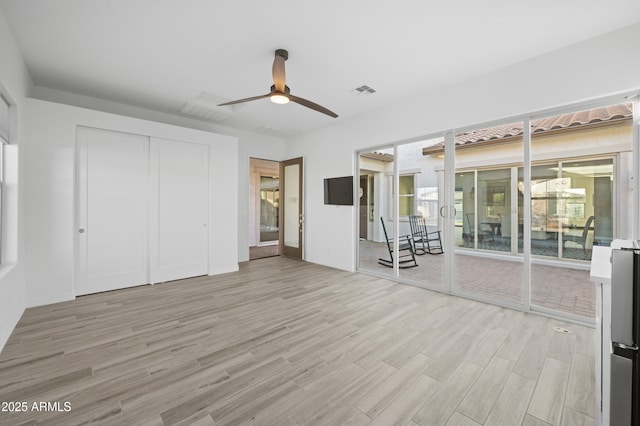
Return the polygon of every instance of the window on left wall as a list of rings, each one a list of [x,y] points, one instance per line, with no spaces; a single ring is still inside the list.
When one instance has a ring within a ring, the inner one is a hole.
[[[10,124],[9,115],[10,103],[0,92],[0,264],[2,264],[3,257],[2,248],[3,235],[2,231],[3,227],[4,205],[4,167],[5,147],[9,142],[9,122]]]

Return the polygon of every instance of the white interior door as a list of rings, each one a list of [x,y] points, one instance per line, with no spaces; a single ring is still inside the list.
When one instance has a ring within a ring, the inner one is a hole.
[[[150,248],[151,282],[155,283],[208,274],[208,236],[209,194],[208,179],[208,147],[203,145],[152,138],[150,152],[150,170],[151,184],[150,197],[151,217]]]
[[[78,211],[76,235],[78,249],[76,294],[80,295],[105,291],[149,283],[148,234],[148,155],[149,137],[93,128],[78,127],[77,133],[78,193]]]

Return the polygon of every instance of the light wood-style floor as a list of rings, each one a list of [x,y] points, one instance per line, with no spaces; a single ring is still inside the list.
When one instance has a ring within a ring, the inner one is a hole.
[[[27,402],[29,409],[22,413],[0,412],[1,425],[42,423],[46,424],[181,425],[368,425],[594,425],[594,330],[537,316],[433,292],[361,274],[348,273],[320,266],[277,257],[244,263],[239,272],[86,296],[67,302],[27,310],[0,356],[0,401]],[[32,402],[60,403],[60,412],[33,412]],[[553,331],[557,325],[570,332]]]

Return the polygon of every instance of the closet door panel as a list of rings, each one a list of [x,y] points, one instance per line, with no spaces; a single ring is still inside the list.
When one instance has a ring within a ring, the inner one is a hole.
[[[151,282],[155,283],[208,274],[208,216],[209,208],[208,185],[208,147],[203,145],[153,138],[151,142],[150,158],[151,198],[151,231],[150,235],[151,263]]]
[[[148,137],[93,128],[78,127],[77,138],[78,189],[77,193],[78,209],[76,236],[78,249],[76,294],[80,295],[105,291],[149,283],[148,234]]]

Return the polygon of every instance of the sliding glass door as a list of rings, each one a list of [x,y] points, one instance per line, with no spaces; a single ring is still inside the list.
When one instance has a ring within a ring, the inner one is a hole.
[[[525,310],[539,311],[587,322],[595,316],[595,296],[588,272],[594,246],[609,246],[614,238],[631,236],[634,232],[633,135],[633,102],[599,106],[586,110],[529,118],[504,124],[448,132],[439,137],[432,137],[359,153],[360,200],[358,218],[358,268],[407,283]]]
[[[358,235],[358,269],[385,276],[397,277],[403,281],[428,288],[444,289],[444,271],[446,243],[444,239],[444,224],[441,212],[444,206],[444,139],[440,137],[392,147],[386,147],[360,153],[358,159],[359,170]],[[424,155],[423,150],[436,149],[436,155]]]
[[[456,216],[455,225],[455,244],[453,292],[494,301],[509,305],[522,305],[525,301],[523,258],[517,254],[518,237],[521,220],[519,213],[519,197],[517,187],[517,165],[523,163],[523,154],[522,121],[499,126],[472,130],[455,134],[455,176],[454,195]]]
[[[531,299],[532,309],[562,313],[572,317],[594,318],[595,314],[595,288],[590,284],[588,267],[594,246],[608,246],[617,235],[628,235],[631,213],[626,207],[632,205],[632,192],[628,182],[619,185],[617,175],[628,176],[632,155],[632,103],[601,106],[587,110],[540,117],[531,120],[532,141],[531,146],[532,163],[530,188],[531,198]],[[573,147],[569,155],[557,146]]]
[[[393,147],[387,147],[360,153],[358,157],[359,172],[357,181],[359,182],[358,205],[358,269],[389,277],[395,276],[394,272],[393,251],[395,225],[394,218],[394,182],[395,156]]]
[[[400,268],[399,273],[400,278],[424,287],[431,288],[444,289],[445,248],[449,247],[444,240],[444,218],[442,214],[444,205],[444,157],[443,152],[433,155],[424,156],[424,150],[435,149],[441,150],[444,146],[444,137],[439,137],[397,146],[398,178],[398,211],[400,236],[406,236],[412,243],[416,259],[416,267]]]

